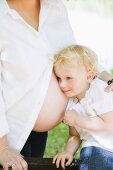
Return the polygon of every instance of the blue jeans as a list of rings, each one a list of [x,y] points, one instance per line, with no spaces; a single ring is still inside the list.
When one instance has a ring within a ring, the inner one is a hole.
[[[80,157],[80,170],[113,170],[113,153],[98,147],[92,146],[88,147],[86,147],[81,150]]]
[[[48,134],[48,132],[36,132],[32,131],[29,136],[22,150],[21,149],[21,154],[26,157],[43,157],[46,145],[47,138]]]

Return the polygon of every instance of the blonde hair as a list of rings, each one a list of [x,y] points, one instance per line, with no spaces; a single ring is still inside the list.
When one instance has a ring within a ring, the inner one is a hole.
[[[99,73],[97,69],[98,59],[98,58],[95,52],[93,52],[90,48],[80,45],[72,45],[62,49],[61,51],[54,55],[54,66],[59,65],[68,65],[69,63],[73,63],[73,65],[75,61],[76,63],[81,65],[82,63],[85,66],[87,71],[94,70],[96,71],[95,75],[96,77]]]

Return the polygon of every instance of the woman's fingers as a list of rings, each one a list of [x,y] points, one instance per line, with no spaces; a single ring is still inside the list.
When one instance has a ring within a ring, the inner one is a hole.
[[[22,170],[22,166],[21,169],[18,168],[18,164],[12,164],[11,168],[12,166],[12,170],[18,170]]]
[[[12,166],[7,165],[1,165],[3,166],[3,170],[9,170],[7,169]]]
[[[22,155],[18,152],[11,148],[8,148],[2,151],[0,151],[0,163],[3,167],[4,170],[8,170],[8,167],[12,167],[12,170],[27,170],[28,168],[27,162],[24,160]]]
[[[21,162],[19,161],[15,161],[15,163],[9,163],[11,164],[7,163],[3,163],[3,170],[8,170],[9,166],[10,168],[11,166],[12,170],[27,170],[28,168],[28,166],[26,162],[22,161]]]
[[[15,163],[9,163],[11,164],[7,163],[3,163],[3,170],[8,170],[9,166],[10,168],[11,166],[12,170],[27,170],[28,168],[28,167],[27,163],[23,160],[19,161],[15,161]]]
[[[28,166],[27,162],[23,159],[22,158],[21,162],[20,162],[23,169],[24,170],[28,170]]]
[[[19,157],[15,159],[15,163],[13,164],[12,165],[12,170],[14,169],[15,170],[15,169],[18,170],[27,170],[28,169],[28,165],[26,161],[21,157]]]
[[[12,163],[11,165],[11,163],[9,164],[7,163],[3,165],[3,170],[8,170],[11,166],[12,170],[18,170],[18,169],[16,165],[17,164]]]
[[[106,87],[105,90],[107,92],[113,91],[113,83],[112,83]]]

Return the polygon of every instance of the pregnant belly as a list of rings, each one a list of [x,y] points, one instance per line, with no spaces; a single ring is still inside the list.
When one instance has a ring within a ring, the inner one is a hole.
[[[52,76],[48,89],[47,94],[44,101],[43,105],[40,112],[33,129],[34,131],[38,131],[42,132],[43,131],[47,131],[51,129],[61,122],[63,118],[64,114],[67,104],[68,100],[61,91],[58,84],[57,80],[54,74],[52,74]]]

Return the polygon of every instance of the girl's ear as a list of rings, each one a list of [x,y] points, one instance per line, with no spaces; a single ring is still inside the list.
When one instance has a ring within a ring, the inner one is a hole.
[[[89,83],[94,79],[96,72],[95,74],[95,70],[90,70],[91,71],[88,71],[87,76],[87,80]]]

